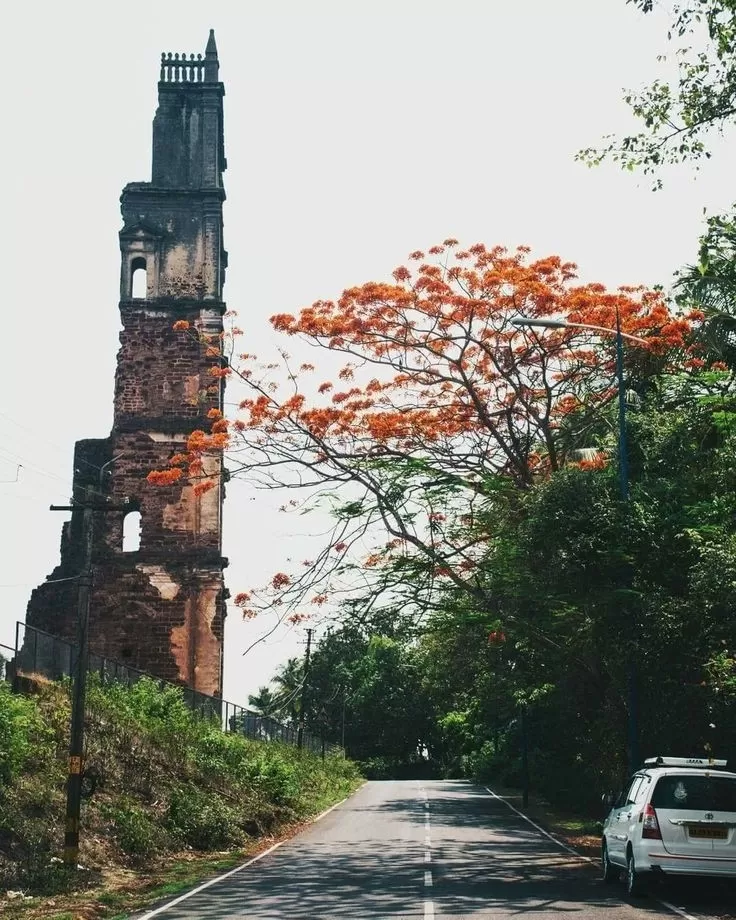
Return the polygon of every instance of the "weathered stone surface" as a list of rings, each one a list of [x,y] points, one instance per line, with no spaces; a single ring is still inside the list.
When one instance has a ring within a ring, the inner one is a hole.
[[[203,63],[184,68],[170,58],[163,60],[158,109],[153,126],[153,182],[128,183],[122,194],[120,309],[122,324],[116,376],[113,431],[107,439],[77,441],[74,464],[73,501],[124,503],[141,515],[140,546],[130,551],[123,543],[124,512],[94,512],[90,645],[98,653],[212,695],[222,692],[222,648],[225,611],[224,560],[221,554],[222,485],[198,496],[191,483],[152,487],[145,480],[149,470],[165,468],[171,456],[184,450],[187,437],[195,429],[209,430],[208,411],[223,407],[223,386],[208,373],[214,361],[197,337],[172,330],[175,320],[184,319],[203,333],[217,337],[222,331],[222,294],[227,256],[223,247],[222,217],[224,156],[222,108],[223,86],[217,79],[217,56],[212,35]],[[85,568],[83,513],[80,505],[63,528],[60,566],[31,594],[27,623],[73,641],[77,630],[76,584],[67,580]],[[205,473],[219,479],[223,458],[215,454],[205,459]],[[145,296],[134,297],[133,275],[145,270]]]

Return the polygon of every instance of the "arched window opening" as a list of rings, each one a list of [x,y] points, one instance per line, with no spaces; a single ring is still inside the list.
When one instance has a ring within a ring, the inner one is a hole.
[[[145,299],[147,295],[147,280],[146,259],[138,257],[133,260],[131,264],[131,297],[134,299]]]
[[[139,511],[132,511],[125,515],[123,522],[123,552],[137,552],[140,548],[141,514]]]

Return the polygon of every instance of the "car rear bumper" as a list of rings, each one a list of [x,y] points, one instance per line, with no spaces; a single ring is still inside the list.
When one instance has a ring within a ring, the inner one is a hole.
[[[662,853],[647,853],[646,862],[650,870],[656,872],[660,871],[669,874],[721,877],[736,877],[736,857],[684,856]]]

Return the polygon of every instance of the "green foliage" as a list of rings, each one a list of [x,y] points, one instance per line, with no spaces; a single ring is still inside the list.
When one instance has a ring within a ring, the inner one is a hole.
[[[154,813],[124,797],[102,810],[102,814],[110,820],[113,834],[122,852],[134,858],[135,862],[144,862],[161,851],[169,848],[169,841],[166,834],[157,821]]]
[[[702,311],[703,320],[696,332],[696,342],[699,347],[697,357],[708,366],[713,362],[720,362],[732,373],[736,368],[736,205],[729,213],[707,217],[705,233],[700,238],[698,262],[679,272],[676,284],[677,300],[685,309]],[[710,397],[723,399],[724,391],[728,389],[730,375],[709,371],[703,381],[713,392]],[[726,425],[732,421],[729,417],[734,407],[730,405],[730,412],[719,413],[721,424]]]
[[[279,711],[279,703],[269,686],[261,686],[257,693],[248,697],[248,705],[264,716],[269,717],[275,717]]]
[[[264,755],[249,761],[245,766],[245,774],[255,787],[263,791],[276,803],[280,805],[292,805],[298,797],[300,789],[299,776],[294,763],[289,763],[288,760]]]
[[[298,722],[301,706],[302,687],[304,678],[303,671],[303,662],[296,658],[291,658],[275,674],[273,681],[276,687],[275,700],[275,712],[279,717],[284,718],[294,724]]]
[[[34,769],[48,761],[53,752],[52,735],[41,719],[39,711],[33,700],[27,699],[13,695],[8,684],[0,681],[0,786],[9,784],[23,772]]]
[[[640,132],[619,138],[605,138],[606,145],[601,149],[589,148],[580,152],[577,157],[590,165],[596,165],[608,157],[628,170],[640,169],[647,174],[657,173],[663,165],[690,161],[696,163],[711,156],[706,141],[709,131],[721,131],[730,124],[736,112],[736,0],[679,0],[672,5],[668,40],[679,43],[672,56],[677,65],[677,80],[672,83],[657,78],[640,93],[626,92],[624,99],[642,125]],[[653,11],[653,0],[627,0],[647,14]],[[661,179],[657,179],[654,187],[661,187]]]
[[[422,682],[421,663],[398,617],[391,624],[382,613],[380,623],[372,627],[346,627],[329,635],[320,643],[313,656],[308,689],[309,710],[306,723],[314,735],[324,734],[331,741],[340,742],[344,728],[346,750],[370,772],[373,768],[365,767],[367,760],[381,762],[382,772],[390,763],[416,764],[421,761],[436,729]]]
[[[172,793],[169,803],[167,823],[173,837],[183,844],[198,850],[224,849],[243,842],[244,833],[241,825],[242,816],[239,810],[218,797],[192,786],[188,788],[177,788]]]

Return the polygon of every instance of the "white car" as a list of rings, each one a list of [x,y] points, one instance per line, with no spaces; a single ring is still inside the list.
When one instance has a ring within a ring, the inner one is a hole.
[[[645,893],[648,880],[658,875],[702,876],[736,878],[736,773],[725,771],[726,761],[695,758],[656,757],[645,761],[644,767],[633,776],[628,786],[613,804],[612,796],[603,798],[612,807],[603,827],[601,855],[604,881],[613,883],[625,870],[627,891],[631,896]]]

